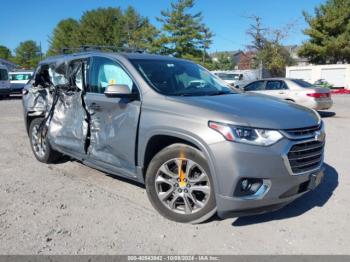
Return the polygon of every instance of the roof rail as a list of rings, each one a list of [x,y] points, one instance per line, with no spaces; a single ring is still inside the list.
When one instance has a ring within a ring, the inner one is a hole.
[[[62,48],[61,51],[62,54],[67,54],[70,52],[68,51],[78,52],[82,52],[97,51],[95,50],[102,51],[106,51],[121,52],[125,52],[129,53],[133,52],[138,53],[145,53],[145,50],[143,49],[132,48],[126,47],[109,46],[105,45],[83,45],[79,47],[67,48]]]

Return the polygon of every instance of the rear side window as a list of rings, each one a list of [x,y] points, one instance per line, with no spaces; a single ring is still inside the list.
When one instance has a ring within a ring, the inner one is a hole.
[[[0,79],[1,81],[5,81],[9,79],[8,77],[8,73],[7,70],[3,69],[0,69]]]
[[[50,78],[52,82],[55,86],[58,85],[66,85],[69,81],[68,82],[67,71],[67,64],[65,63],[64,63],[57,65],[53,64],[49,65],[49,72]]]
[[[267,90],[280,90],[287,89],[287,86],[284,81],[268,81],[265,88]]]
[[[265,89],[264,87],[265,83],[264,81],[258,81],[254,82],[248,85],[243,89],[246,91],[261,91]]]
[[[292,79],[291,81],[295,83],[301,87],[308,88],[310,88],[315,87],[313,85],[303,80],[299,79]]]

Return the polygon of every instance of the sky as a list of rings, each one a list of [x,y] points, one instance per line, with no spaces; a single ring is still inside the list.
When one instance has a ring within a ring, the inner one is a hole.
[[[307,27],[302,14],[303,11],[313,13],[315,7],[326,0],[197,0],[193,12],[202,11],[205,23],[215,34],[210,51],[244,50],[250,39],[246,33],[250,22],[247,17],[254,15],[260,16],[263,20],[265,27],[276,28],[280,28],[289,23],[293,23],[294,27],[284,44],[300,44],[308,38],[301,31]],[[0,45],[5,45],[13,51],[21,41],[32,40],[41,43],[43,51],[47,51],[48,47],[48,40],[54,28],[61,19],[73,18],[78,20],[85,11],[101,7],[120,7],[124,9],[129,5],[134,7],[143,16],[148,17],[155,26],[160,28],[160,24],[156,21],[156,17],[160,15],[160,11],[167,9],[174,0],[61,0],[1,0],[0,19]]]

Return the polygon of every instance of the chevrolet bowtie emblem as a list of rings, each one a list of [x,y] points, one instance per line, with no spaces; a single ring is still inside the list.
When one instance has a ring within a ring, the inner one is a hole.
[[[316,141],[320,141],[320,142],[324,141],[325,137],[325,134],[324,133],[320,131],[316,131],[315,134],[315,139]]]

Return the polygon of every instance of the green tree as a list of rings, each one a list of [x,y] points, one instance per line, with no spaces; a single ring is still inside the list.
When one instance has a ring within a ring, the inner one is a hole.
[[[305,34],[309,36],[309,40],[304,43],[299,51],[299,55],[308,58],[313,63],[336,63],[341,62],[346,63],[350,63],[350,0],[329,0],[325,3],[315,8],[315,15],[313,16],[305,12],[304,13],[305,20],[309,24],[309,28],[303,31]]]
[[[125,35],[124,30],[124,22],[122,10],[119,8],[114,8],[111,7],[107,8],[101,8],[94,10],[88,11],[84,13],[80,20],[80,24],[81,40],[84,45],[94,45],[117,46],[121,46],[124,44],[123,37]]]
[[[50,47],[48,53],[50,55],[57,54],[64,48],[69,48],[78,47],[80,46],[82,42],[80,34],[80,27],[79,22],[75,20],[70,18],[70,19],[61,20],[57,25],[53,31],[53,33],[49,40]]]
[[[213,62],[213,68],[216,70],[230,70],[234,69],[234,65],[235,66],[233,63],[229,53],[225,52],[223,52],[218,54],[216,61]]]
[[[15,62],[21,66],[27,68],[32,68],[36,67],[41,58],[40,48],[36,43],[36,42],[32,40],[28,40],[28,41],[21,42],[17,48],[15,50]]]
[[[264,68],[268,70],[273,77],[278,77],[285,76],[285,67],[294,64],[294,60],[291,57],[287,49],[280,44],[279,43],[267,41],[264,45],[264,48],[258,52],[257,52],[255,61],[256,63],[256,67],[260,66],[257,64],[261,61]]]
[[[83,45],[125,47],[129,47],[147,50],[153,52],[159,49],[159,45],[156,41],[159,32],[149,21],[148,19],[139,15],[135,9],[129,6],[124,12],[119,8],[101,8],[85,12],[79,21],[72,19],[68,19],[60,21],[53,31],[50,41],[49,55],[54,54],[61,51],[62,48],[70,48],[79,47]]]
[[[207,27],[204,26],[202,13],[200,12],[193,14],[189,11],[194,5],[194,0],[179,0],[175,3],[171,3],[171,10],[161,11],[161,17],[157,18],[162,24],[162,30],[163,32],[160,37],[160,41],[162,48],[161,53],[173,55],[177,57],[201,57],[203,51],[204,53],[211,43],[211,39],[212,35]]]
[[[203,24],[201,30],[202,35],[202,39],[200,41],[200,48],[202,48],[202,63],[205,64],[207,63],[207,58],[210,58],[207,52],[207,51],[210,47],[212,43],[212,38],[214,35],[210,30],[210,29]]]
[[[247,33],[251,38],[251,44],[247,46],[250,51],[255,53],[255,58],[253,64],[255,68],[260,68],[261,66],[269,71],[272,76],[276,77],[285,75],[285,67],[289,66],[294,64],[294,61],[287,49],[281,44],[282,40],[288,36],[288,33],[292,26],[293,25],[289,24],[284,28],[280,29],[272,29],[264,28],[260,17],[254,16],[250,17],[253,21]]]
[[[12,58],[11,50],[5,46],[1,45],[0,46],[0,58],[8,60],[11,60]]]
[[[128,7],[124,13],[123,19],[124,29],[124,34],[122,42],[127,44],[129,47],[148,50],[150,52],[158,52],[159,48],[157,41],[157,39],[159,32],[149,21],[148,19],[139,15],[133,7]]]

